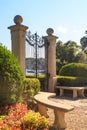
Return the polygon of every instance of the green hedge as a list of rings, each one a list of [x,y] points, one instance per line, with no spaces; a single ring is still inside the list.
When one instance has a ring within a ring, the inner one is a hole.
[[[57,79],[57,85],[60,86],[69,86],[70,87],[71,86],[76,87],[87,86],[87,78],[79,77],[65,76],[58,76]]]
[[[23,84],[23,97],[24,99],[27,103],[29,107],[29,108],[34,109],[35,104],[34,103],[34,99],[33,101],[34,95],[36,95],[40,90],[40,81],[36,78],[25,78]]]
[[[40,91],[40,81],[36,78],[25,78],[23,82],[23,90],[25,93],[30,91],[31,89],[32,91],[34,96],[36,94]]]
[[[39,79],[40,83],[40,89],[41,91],[45,91],[46,87],[45,89],[46,86],[46,82],[45,84],[46,81],[46,79],[45,75],[38,75],[37,78]],[[34,74],[33,76],[29,75],[28,75],[26,75],[26,78],[35,78]]]
[[[82,77],[87,77],[87,64],[79,63],[71,63],[66,65],[65,65],[60,69],[59,74],[59,75],[64,76],[69,76]]]

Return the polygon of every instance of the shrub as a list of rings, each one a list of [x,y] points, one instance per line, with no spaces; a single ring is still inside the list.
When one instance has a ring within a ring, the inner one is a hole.
[[[1,43],[0,45],[0,104],[5,104],[12,103],[18,100],[19,99],[22,88],[21,86],[23,81],[23,77],[24,79],[23,74],[21,68],[17,60],[11,52],[4,46],[3,47]]]
[[[34,111],[29,111],[22,119],[22,123],[23,129],[35,130],[33,129],[38,130],[45,130],[43,129],[48,128],[49,124],[48,120],[43,116],[39,115],[41,114],[37,112],[36,114]]]
[[[64,76],[69,76],[82,77],[87,77],[87,64],[79,63],[69,63],[71,64],[64,65],[60,70],[59,75]]]
[[[15,104],[14,104],[10,106],[8,106],[8,113],[6,109],[6,112],[7,114],[5,116],[1,116],[0,125],[0,130],[22,130],[17,128],[21,128],[21,120],[20,119],[30,110],[27,109],[27,105],[25,104],[17,103]]]
[[[25,78],[23,84],[23,90],[25,98],[25,99],[29,105],[30,108],[32,108],[34,104],[33,99],[34,95],[37,94],[40,90],[40,81],[38,79],[34,78]]]
[[[45,86],[46,88],[46,82],[45,84],[46,80],[45,74],[41,75],[38,75],[37,78],[39,79],[40,83],[40,88],[43,92],[44,91],[46,90]],[[31,76],[33,75],[29,76],[31,75],[26,75],[26,78],[35,78],[35,75]]]
[[[23,82],[23,88],[24,92],[28,92],[29,90],[33,90],[33,95],[37,94],[40,90],[40,83],[38,79],[36,78],[25,78]]]
[[[47,119],[43,116],[39,115],[41,114],[37,112],[36,114],[34,111],[30,110],[27,109],[27,105],[25,104],[17,103],[12,105],[11,105],[8,110],[8,114],[4,116],[0,116],[0,130],[45,130],[46,127],[46,130],[48,130],[49,123]]]

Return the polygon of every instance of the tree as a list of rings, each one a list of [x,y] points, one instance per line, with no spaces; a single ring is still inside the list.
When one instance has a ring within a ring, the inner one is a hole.
[[[79,55],[77,54],[81,51],[81,46],[79,46],[76,42],[69,40],[68,42],[64,43],[62,41],[58,41],[56,45],[56,59],[57,71],[57,75],[59,71],[62,66],[69,63],[76,62],[80,62],[81,61],[82,63],[82,60],[80,56],[79,57],[80,53]],[[85,61],[85,57],[83,57],[84,62]],[[77,56],[78,55],[78,58]]]
[[[66,53],[66,49],[63,42],[62,41],[58,41],[56,45],[56,59],[60,61],[62,63],[66,62],[65,61]]]
[[[76,56],[77,50],[78,49],[73,46],[69,47],[68,47],[66,52],[67,54],[66,59],[67,63],[75,62],[74,61],[74,60]]]
[[[76,55],[79,51],[79,47],[76,42],[72,41],[69,41],[64,44],[63,42],[59,41],[57,42],[56,51],[56,59],[58,60],[59,59],[61,63],[68,63],[73,62]]]
[[[76,42],[74,41],[69,40],[69,42],[68,40],[65,44],[65,46],[70,47],[72,47],[73,46],[77,48],[78,46]]]
[[[80,63],[87,63],[87,56],[85,52],[84,51],[80,51],[76,56],[74,60],[75,62]]]
[[[83,51],[87,53],[87,29],[85,32],[86,36],[84,36],[80,39],[81,47],[82,45],[82,50],[85,50]]]
[[[81,38],[80,41],[82,47],[82,51],[83,49],[84,51],[87,46],[87,37],[85,36]]]

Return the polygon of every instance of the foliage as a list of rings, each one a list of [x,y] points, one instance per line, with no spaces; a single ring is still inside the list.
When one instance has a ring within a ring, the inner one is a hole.
[[[82,77],[87,77],[87,64],[79,63],[71,63],[69,64],[68,64],[64,66],[60,69],[59,75],[64,76],[69,76]]]
[[[85,36],[81,38],[80,41],[82,47],[82,51],[83,49],[84,51],[87,46],[87,36]]]
[[[40,90],[44,91],[45,89],[46,83],[45,85],[46,79],[46,78],[45,74],[40,74],[42,75],[38,75],[37,78],[39,79],[40,83]],[[34,74],[33,76],[27,75],[26,75],[26,78],[35,78]]]
[[[66,52],[67,56],[66,54],[66,59],[67,63],[69,63],[73,62],[76,56],[77,48],[73,46],[72,47],[68,47],[66,50],[67,54]]]
[[[24,92],[27,92],[31,90],[33,91],[33,95],[37,94],[40,90],[40,83],[38,79],[36,78],[25,78],[23,82],[23,86],[24,84],[23,88]]]
[[[79,56],[78,59],[76,58],[78,53],[81,51],[81,47],[77,45],[77,43],[73,41],[69,41],[65,43],[61,42],[63,41],[58,41],[56,45],[56,61],[57,65],[56,63],[57,68],[56,66],[57,70],[57,75],[59,72],[60,68],[64,65],[72,62],[76,62],[81,61]],[[84,60],[84,57],[83,58]]]
[[[80,51],[76,56],[74,60],[75,62],[80,63],[87,63],[87,55],[84,51]]]
[[[28,74],[27,73],[26,78],[36,78],[36,76],[32,74],[33,75]],[[45,74],[40,74],[42,75],[37,75],[37,77],[38,79],[43,78],[45,78]]]
[[[35,94],[37,94],[40,90],[40,81],[38,79],[34,78],[25,78],[23,82],[23,90],[25,97],[25,99],[29,105],[30,108],[32,108],[34,104],[33,98]]]
[[[8,111],[8,114],[4,116],[1,116],[0,119],[0,130],[28,130],[26,129],[31,130],[45,130],[45,128],[48,128],[49,124],[49,123],[46,118],[42,116],[38,113],[36,113],[33,111],[27,109],[27,105],[25,104],[17,103],[11,106],[10,107]]]
[[[61,63],[57,58],[56,61],[56,73],[59,74],[59,72],[62,66],[63,66],[67,63]]]
[[[69,42],[64,43],[60,41],[58,41],[56,45],[56,59],[59,59],[61,63],[67,62],[66,63],[72,62],[74,59],[74,58],[79,50],[79,47],[76,42],[72,41],[67,41]]]
[[[5,107],[9,108],[7,113],[7,111],[5,108],[7,115],[3,116],[5,117],[1,119],[3,120],[1,120],[0,123],[1,130],[15,130],[19,128],[20,128],[21,123],[21,120],[20,119],[28,112],[27,105],[25,104],[18,103],[14,104],[10,106],[7,106]],[[20,130],[22,129],[18,129]]]
[[[56,59],[62,63],[66,62],[65,61],[66,53],[64,52],[66,52],[63,42],[59,41],[58,41],[56,45]]]
[[[69,86],[78,87],[87,86],[87,78],[81,77],[65,76],[58,76],[57,78],[57,82],[58,84],[56,85],[61,86],[68,86],[71,87]]]
[[[40,115],[40,113],[34,113],[33,111],[29,111],[22,119],[22,123],[23,129],[35,130],[33,129],[38,130],[44,130],[44,128],[47,128],[49,124],[46,118],[45,117]]]
[[[17,103],[13,105],[9,108],[8,115],[6,117],[6,122],[9,127],[11,126],[11,129],[18,128],[19,128],[21,124],[21,120],[20,119],[28,112],[27,105],[25,104]]]
[[[23,77],[24,79],[23,74],[21,68],[17,60],[9,50],[4,46],[3,47],[1,43],[0,45],[0,103],[3,104],[11,103],[17,101],[19,99],[21,91],[22,91],[21,88],[22,83],[23,81]]]

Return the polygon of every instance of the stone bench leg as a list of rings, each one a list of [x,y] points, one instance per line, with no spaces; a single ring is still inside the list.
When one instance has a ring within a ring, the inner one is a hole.
[[[46,117],[49,117],[47,113],[47,107],[46,107],[43,105],[39,103],[37,104],[38,106],[38,110],[40,113],[42,115]]]
[[[78,90],[78,96],[83,97],[84,97],[84,89],[80,89],[82,90]]]
[[[73,89],[73,98],[77,98],[77,90],[75,89]]]
[[[60,88],[60,96],[63,96],[64,94],[64,89]]]
[[[54,126],[59,129],[61,129],[61,130],[66,128],[67,126],[65,122],[65,112],[57,110],[54,110],[55,119],[54,122]]]

